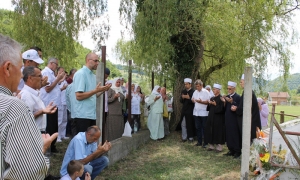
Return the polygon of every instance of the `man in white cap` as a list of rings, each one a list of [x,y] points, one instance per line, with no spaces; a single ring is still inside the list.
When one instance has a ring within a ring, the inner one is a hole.
[[[22,54],[23,64],[23,65],[21,69],[21,72],[23,72],[23,69],[26,67],[30,66],[37,67],[41,64],[45,62],[40,58],[40,57],[37,51],[33,49],[31,49],[26,51]],[[17,93],[19,93],[22,89],[24,87],[24,83],[25,84],[23,79],[21,77],[20,84],[19,82]]]
[[[205,140],[208,144],[208,146],[207,150],[211,151],[212,150],[216,150],[217,152],[221,152],[225,143],[225,120],[224,116],[225,110],[224,104],[221,99],[222,95],[221,97],[220,91],[222,87],[220,84],[214,84],[213,87],[214,97],[211,98],[209,102],[208,108],[209,112],[207,121],[205,129],[205,137],[204,135]]]
[[[192,98],[194,91],[192,87],[191,88],[192,79],[188,78],[185,78],[184,81],[185,88],[181,93],[180,101],[183,105],[181,114],[181,118],[179,124],[178,124],[176,129],[179,130],[181,129],[182,131],[182,142],[187,142],[185,141],[189,140],[189,142],[193,142],[193,138],[195,135],[195,125],[193,115],[194,103],[192,102]]]
[[[194,119],[196,128],[197,139],[198,139],[196,146],[201,146],[205,147],[207,143],[205,140],[203,145],[202,142],[202,136],[205,132],[207,118],[208,116],[207,105],[210,99],[210,95],[208,91],[204,88],[203,87],[203,82],[199,79],[197,79],[194,84],[196,89],[193,94],[192,98],[192,102],[196,104],[194,106],[193,115]]]
[[[221,99],[225,104],[225,118],[226,138],[226,144],[229,150],[230,151],[223,155],[230,156],[239,157],[241,153],[241,144],[240,146],[241,141],[239,133],[238,124],[238,122],[236,112],[231,110],[231,106],[238,106],[240,102],[240,95],[235,92],[237,83],[236,83],[232,81],[228,81],[227,92],[228,90],[228,95],[221,98]]]
[[[256,130],[257,126],[260,130],[261,129],[261,125],[259,108],[258,105],[257,98],[253,90],[252,91],[252,97],[251,116],[251,142],[255,137],[256,139]],[[243,103],[244,99],[243,98],[244,93],[243,91],[239,105],[234,105],[231,107],[232,111],[236,111],[238,123],[239,132],[241,141],[240,142],[241,149],[242,147],[242,132],[243,114]],[[241,87],[244,89],[244,82],[245,84],[244,77],[244,73],[241,78],[240,83]]]

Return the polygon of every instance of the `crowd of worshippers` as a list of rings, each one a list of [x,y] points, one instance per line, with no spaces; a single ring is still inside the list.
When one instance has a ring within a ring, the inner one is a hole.
[[[140,86],[136,84],[124,86],[124,78],[115,78],[109,81],[110,70],[106,68],[104,73],[107,80],[105,85],[97,84],[94,72],[100,62],[97,54],[91,52],[85,56],[85,65],[79,70],[73,69],[67,74],[64,67],[59,67],[59,59],[54,57],[49,58],[44,70],[39,69],[39,65],[43,64],[42,51],[40,47],[33,47],[21,53],[23,47],[13,39],[0,34],[0,111],[1,147],[0,160],[3,165],[0,172],[3,179],[44,179],[47,175],[50,163],[49,159],[45,154],[49,149],[51,153],[65,153],[60,172],[62,179],[94,179],[104,168],[108,166],[109,160],[105,155],[111,148],[111,141],[121,137],[128,117],[127,101],[131,101],[131,133],[138,132],[141,128],[144,121],[144,111],[145,97]],[[180,95],[180,100],[183,104],[181,120],[177,127],[182,130],[182,142],[191,141],[197,135],[197,146],[206,147],[210,150],[222,151],[222,145],[227,144],[229,151],[226,155],[237,157],[241,155],[242,131],[243,95],[239,96],[235,91],[236,82],[228,82],[228,96],[220,96],[221,85],[215,83],[212,90],[207,91],[199,79],[194,83],[196,90],[192,89],[192,80],[187,77],[184,81],[185,88]],[[150,109],[147,124],[150,134],[150,138],[154,140],[160,140],[169,134],[169,120],[167,106],[168,98],[165,87],[155,86],[147,102]],[[254,92],[252,92],[252,115],[251,140],[255,137],[256,127],[267,127],[267,120],[261,123],[260,113],[264,106],[262,99],[258,105]],[[96,99],[101,95],[105,96],[105,119],[103,131],[104,140],[103,144],[96,145],[102,133],[96,123]],[[56,147],[57,143],[71,138],[66,152],[59,152]],[[244,79],[240,83],[244,88]]]
[[[227,91],[227,95],[221,95],[222,86],[219,84],[214,84],[212,90],[210,85],[203,87],[203,82],[199,79],[194,82],[195,91],[192,87],[192,79],[186,78],[184,82],[185,89],[181,92],[180,101],[183,104],[181,114],[180,122],[177,126],[177,130],[182,130],[182,142],[193,142],[195,136],[197,142],[194,146],[201,146],[209,151],[222,152],[225,142],[229,151],[224,155],[239,158],[241,154],[242,144],[243,107],[244,99],[244,91],[241,95],[237,94],[236,89],[237,83],[232,81],[228,81]],[[254,91],[252,91],[251,122],[251,142],[256,136],[256,132],[257,128],[262,129],[268,128],[268,118],[269,110],[267,104],[260,98],[256,98]],[[244,90],[244,75],[241,76],[240,85]]]

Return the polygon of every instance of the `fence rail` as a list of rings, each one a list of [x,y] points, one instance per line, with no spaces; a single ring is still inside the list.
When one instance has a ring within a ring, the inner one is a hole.
[[[291,120],[298,118],[300,118],[300,115],[297,116],[297,115],[284,114],[284,111],[280,111],[280,113],[274,113],[274,115],[275,119],[279,119],[280,124],[285,122]],[[268,114],[272,114],[272,112],[271,112]],[[270,119],[269,122],[271,119],[270,117]]]

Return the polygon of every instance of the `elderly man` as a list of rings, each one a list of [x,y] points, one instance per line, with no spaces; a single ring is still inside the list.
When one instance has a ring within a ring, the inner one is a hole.
[[[41,135],[35,123],[33,114],[30,111],[26,104],[19,99],[12,96],[12,92],[16,91],[22,75],[20,70],[22,66],[21,51],[22,48],[20,44],[9,38],[0,34],[0,111],[0,119],[1,145],[0,158],[3,173],[1,179],[24,179],[37,180],[44,179],[47,173],[49,166],[49,160],[43,154],[50,145],[51,141],[56,138],[57,134],[51,136],[47,135]]]
[[[204,88],[203,87],[203,82],[199,79],[197,79],[194,84],[196,89],[193,94],[191,100],[192,98],[192,102],[195,104],[193,111],[193,115],[195,123],[197,138],[198,140],[195,146],[201,146],[205,148],[207,144],[206,139],[204,139],[204,143],[202,145],[202,135],[205,134],[205,130],[207,118],[208,117],[207,106],[210,99],[210,95],[208,91]]]
[[[45,62],[40,58],[40,57],[37,51],[33,49],[32,49],[25,51],[22,55],[23,61],[23,65],[21,69],[21,73],[25,67],[32,66],[37,67],[41,64]],[[24,82],[22,78],[19,83],[17,93],[19,93],[22,89],[24,86]]]
[[[188,78],[186,78],[185,77],[184,82],[185,89],[181,91],[180,102],[183,104],[182,109],[181,116],[179,124],[178,124],[176,129],[179,130],[181,129],[182,131],[182,142],[187,142],[185,141],[189,140],[189,142],[193,142],[193,138],[195,135],[195,122],[193,117],[194,103],[192,102],[192,98],[194,91],[191,84],[192,83],[192,79]]]
[[[238,106],[240,103],[240,95],[236,93],[236,85],[238,84],[232,81],[228,81],[228,84],[227,89],[228,95],[223,97],[221,97],[221,99],[224,103],[225,107],[225,119],[226,139],[226,144],[229,150],[228,153],[224,154],[226,156],[230,156],[239,157],[241,153],[241,147],[240,142],[241,144],[241,138],[239,134],[238,123],[237,115],[236,112],[231,110],[232,105],[233,106]]]
[[[253,90],[252,91],[252,97],[251,116],[251,142],[255,137],[256,139],[256,130],[257,126],[260,130],[261,129],[261,125],[259,108],[258,105],[257,98]],[[238,123],[239,135],[241,140],[240,141],[240,148],[242,148],[242,139],[243,113],[243,105],[244,101],[243,96],[244,98],[244,93],[243,91],[239,105],[233,105],[231,108],[232,111],[236,111]],[[244,90],[244,74],[243,74],[240,81],[240,85]]]
[[[85,60],[86,62],[85,66],[76,72],[74,76],[73,82],[72,93],[75,93],[75,97],[74,104],[74,117],[72,113],[72,115],[75,119],[77,127],[77,132],[83,132],[89,127],[96,124],[96,94],[106,91],[112,86],[110,84],[103,86],[99,86],[102,83],[96,84],[96,77],[92,70],[96,70],[99,63],[99,58],[97,54],[93,53],[88,53]]]
[[[41,88],[42,82],[42,77],[40,69],[37,68],[32,66],[28,66],[30,67],[25,67],[23,71],[23,79],[25,83],[25,85],[21,91],[20,94],[21,98],[29,108],[30,110],[33,114],[37,125],[41,133],[45,133],[46,127],[46,114],[51,114],[55,112],[56,110],[56,106],[53,106],[51,102],[46,108],[45,106],[39,95],[39,91],[37,91]]]
[[[92,180],[101,173],[102,170],[108,165],[109,161],[107,157],[102,155],[111,150],[111,143],[106,141],[103,145],[99,144],[97,147],[97,142],[101,135],[100,128],[96,126],[92,126],[87,128],[86,132],[80,132],[73,138],[69,144],[65,154],[60,172],[61,176],[67,175],[67,167],[68,163],[72,160],[77,160],[81,161],[84,165],[84,172],[88,172],[90,173]],[[84,173],[81,179],[84,179]]]
[[[55,78],[55,73],[53,73],[57,70],[58,66],[58,59],[56,58],[50,58],[47,65],[42,71],[42,75],[48,77],[48,82],[50,83],[46,86],[40,89],[41,95],[42,101],[43,99],[44,104],[48,104],[53,101],[53,105],[57,106],[59,109],[59,107],[61,103],[60,94],[61,94],[61,90],[59,86],[60,81],[65,77],[65,72],[60,72]],[[46,130],[50,135],[56,133],[54,132],[58,132],[58,109],[55,113],[51,114],[47,114],[47,125]],[[51,145],[51,152],[53,153],[57,153],[58,151],[55,146],[56,140],[54,140]]]

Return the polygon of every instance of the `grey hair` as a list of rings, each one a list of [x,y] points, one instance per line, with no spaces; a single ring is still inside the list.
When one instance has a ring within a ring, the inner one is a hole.
[[[23,48],[21,44],[14,40],[9,37],[5,36],[1,34],[0,35],[0,66],[1,66],[7,61],[11,61],[13,65],[17,65],[18,61],[19,59],[20,61],[20,56],[22,49]]]
[[[87,127],[89,128],[86,130],[86,134],[88,132],[92,135],[93,135],[97,132],[100,132],[100,128],[99,127],[94,125],[94,126]]]
[[[23,78],[24,82],[27,82],[29,76],[31,76],[35,74],[35,67],[33,66],[27,66],[29,67],[25,67],[23,70]]]
[[[57,60],[58,62],[58,59],[54,57],[50,57],[48,60],[48,64],[53,63],[51,62],[55,62],[55,64]]]
[[[197,79],[194,84],[195,85],[203,85],[203,82],[199,79]]]

